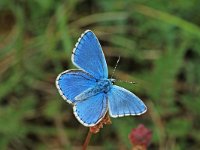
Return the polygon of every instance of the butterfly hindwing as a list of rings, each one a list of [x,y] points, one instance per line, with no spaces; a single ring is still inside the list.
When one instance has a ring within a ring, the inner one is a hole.
[[[100,44],[97,38],[93,32],[89,30],[82,34],[82,35],[77,42],[72,54],[72,61],[74,64],[74,65],[90,74],[97,79],[108,78],[108,71],[106,61]]]
[[[74,103],[75,101],[75,99],[74,98],[81,93],[89,88],[93,87],[96,83],[96,79],[95,79],[90,75],[81,70],[68,70],[58,75],[58,76],[56,80],[56,85],[59,91],[59,92],[64,99],[67,100],[68,103]]]
[[[106,95],[103,93],[99,93],[99,94],[92,96],[85,100],[75,103],[74,108],[73,106],[74,113],[76,117],[79,121],[81,123],[86,126],[93,126],[97,124],[105,115],[107,111],[107,102]]]
[[[133,115],[139,115],[145,113],[147,109],[145,105],[136,95],[125,89],[121,87],[114,85],[113,86],[110,91],[109,91],[107,96],[108,100],[109,113],[111,117],[119,117]]]

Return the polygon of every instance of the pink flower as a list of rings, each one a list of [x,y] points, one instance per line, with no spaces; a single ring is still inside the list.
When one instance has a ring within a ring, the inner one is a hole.
[[[152,136],[152,132],[142,124],[139,124],[137,128],[133,129],[131,133],[129,134],[129,138],[131,142],[134,146],[134,147],[139,146],[145,147],[144,148],[145,150],[150,143]]]

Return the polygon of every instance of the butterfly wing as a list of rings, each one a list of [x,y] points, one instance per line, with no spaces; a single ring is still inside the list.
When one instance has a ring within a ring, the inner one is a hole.
[[[69,103],[74,103],[75,101],[75,97],[87,89],[93,87],[96,83],[96,79],[87,73],[81,70],[68,70],[64,72],[60,74],[59,74],[56,80],[56,87],[58,88],[59,92],[64,99]]]
[[[74,65],[90,74],[97,79],[108,78],[108,71],[106,61],[100,44],[97,38],[93,32],[89,30],[86,30],[82,35],[77,42],[72,54],[72,61],[74,64]]]
[[[73,106],[74,113],[79,122],[83,124],[85,126],[93,126],[100,122],[105,115],[107,111],[107,102],[106,95],[104,93],[100,93],[94,96],[90,97],[87,99],[83,101],[79,101],[75,103],[74,108]]]
[[[110,116],[116,118],[114,117],[119,117],[133,115],[138,115],[142,114],[146,112],[147,108],[143,102],[134,94],[127,90],[121,87],[114,85],[113,86],[110,91],[109,91],[107,96],[108,100],[108,104],[109,112]]]

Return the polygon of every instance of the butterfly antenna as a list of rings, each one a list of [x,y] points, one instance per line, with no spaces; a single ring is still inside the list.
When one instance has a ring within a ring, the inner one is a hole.
[[[125,81],[127,80],[123,81],[125,80],[119,80],[117,79],[114,81],[119,82],[123,82],[132,84],[136,84],[136,82],[130,81]]]
[[[115,72],[117,67],[120,60],[120,55],[116,63],[116,64],[112,73],[111,80]],[[121,80],[115,79],[116,82],[123,82],[127,83],[136,84],[136,82],[128,81]]]
[[[116,63],[116,64],[112,73],[111,80],[113,76],[117,67],[120,60],[120,55]]]

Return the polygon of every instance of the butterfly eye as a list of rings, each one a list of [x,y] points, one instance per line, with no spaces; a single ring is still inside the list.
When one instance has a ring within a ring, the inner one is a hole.
[[[110,80],[112,83],[113,85],[116,80],[117,79],[111,79]]]

